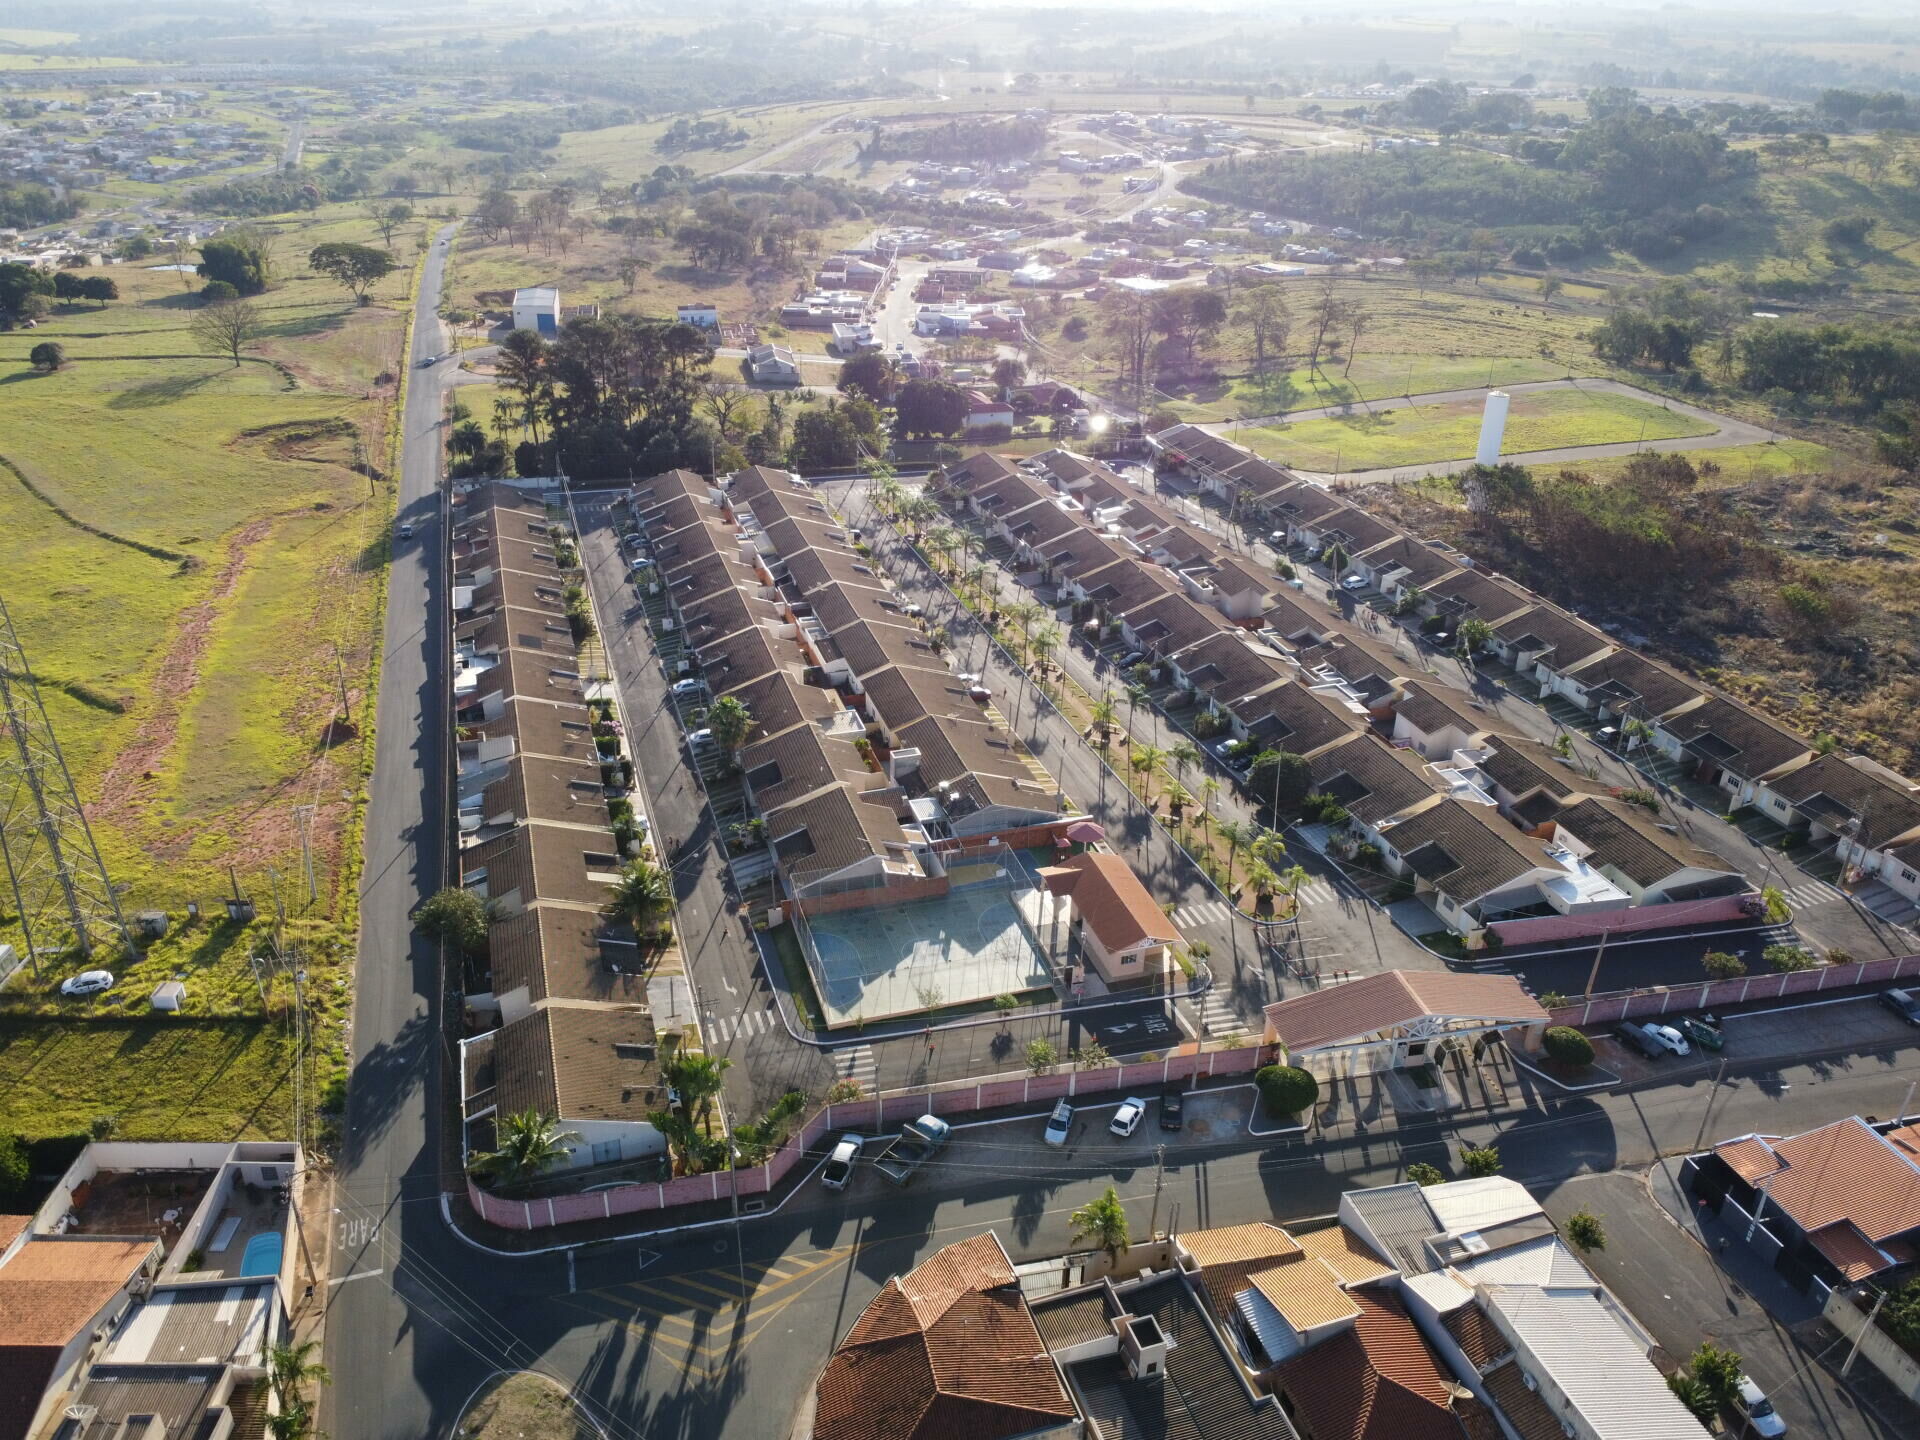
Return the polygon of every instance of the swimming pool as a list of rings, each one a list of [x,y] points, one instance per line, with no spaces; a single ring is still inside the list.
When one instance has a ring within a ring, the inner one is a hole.
[[[282,1237],[277,1234],[261,1234],[250,1238],[245,1249],[239,1274],[243,1277],[266,1276],[277,1276],[281,1268],[282,1256]]]

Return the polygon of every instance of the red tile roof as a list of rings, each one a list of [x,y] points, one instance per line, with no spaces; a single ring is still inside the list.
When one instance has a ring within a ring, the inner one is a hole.
[[[1125,859],[1117,854],[1089,852],[1067,858],[1041,872],[1051,894],[1071,896],[1076,910],[1109,953],[1123,951],[1149,942],[1170,943],[1180,940],[1180,932],[1161,910]]]
[[[868,1306],[830,1360],[818,1383],[814,1434],[817,1440],[997,1440],[1071,1421],[1078,1414],[1015,1283],[1012,1268],[996,1237],[990,1231],[942,1250],[911,1272],[893,1278]]]
[[[1889,1260],[1848,1222],[1840,1222],[1808,1235],[1809,1242],[1852,1283],[1863,1280],[1889,1267]]]
[[[65,1346],[105,1308],[156,1250],[155,1240],[31,1239],[0,1269],[0,1440],[23,1440]]]
[[[1325,990],[1304,994],[1266,1006],[1267,1026],[1290,1052],[1302,1052],[1354,1040],[1428,1016],[1520,1023],[1547,1023],[1547,1012],[1510,976],[1472,975],[1418,971],[1389,971]]]
[[[1351,1328],[1282,1363],[1270,1374],[1272,1388],[1290,1401],[1301,1431],[1317,1440],[1463,1440],[1464,1430],[1450,1409],[1453,1391],[1412,1321],[1396,1299],[1364,1290],[1350,1292],[1361,1313]]]
[[[1809,1236],[1846,1221],[1874,1244],[1920,1227],[1920,1160],[1902,1147],[1883,1138],[1858,1117],[1849,1117],[1816,1129],[1786,1138],[1744,1137],[1715,1148],[1742,1177],[1764,1188],[1768,1205],[1786,1212]],[[1779,1168],[1767,1173],[1762,1156],[1769,1152]],[[1859,1261],[1859,1249],[1850,1247],[1841,1252]]]

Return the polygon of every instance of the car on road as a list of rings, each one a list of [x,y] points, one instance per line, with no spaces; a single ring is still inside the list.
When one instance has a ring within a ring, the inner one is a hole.
[[[1912,1025],[1920,1026],[1920,990],[1895,988],[1881,992],[1881,1002]]]
[[[712,730],[708,728],[704,728],[691,732],[688,736],[689,748],[696,751],[712,747],[715,743]]]
[[[1643,1027],[1652,1042],[1671,1054],[1684,1057],[1691,1053],[1691,1047],[1687,1039],[1673,1026],[1662,1024],[1648,1024]]]
[[[1139,1127],[1146,1110],[1146,1100],[1136,1097],[1129,1097],[1121,1102],[1114,1115],[1109,1127],[1112,1134],[1122,1137],[1131,1137]]]
[[[397,528],[397,537],[403,541],[412,540],[414,533],[414,525],[410,522],[403,522]]]
[[[1342,589],[1350,592],[1354,592],[1366,589],[1369,583],[1366,577],[1358,574],[1349,574],[1341,578],[1339,584]]]
[[[969,698],[977,702],[985,702],[991,699],[991,689],[983,684],[974,684],[968,687]]]
[[[907,604],[902,607],[902,613],[911,618],[919,618],[925,615],[925,608],[920,604],[916,602]]]
[[[1069,1137],[1074,1117],[1074,1107],[1068,1102],[1062,1099],[1056,1105],[1050,1115],[1045,1128],[1043,1137],[1047,1145],[1058,1148],[1066,1144]]]
[[[1733,1408],[1744,1420],[1749,1431],[1756,1435],[1770,1438],[1786,1435],[1788,1427],[1769,1399],[1751,1377],[1743,1373],[1740,1377],[1735,1396]]]
[[[676,681],[672,687],[672,694],[678,698],[684,698],[696,696],[704,692],[706,688],[704,680],[697,678],[689,678]]]
[[[1282,531],[1274,531],[1268,535],[1267,542],[1270,547],[1277,549],[1286,549],[1288,542],[1287,534]]]
[[[1161,1096],[1159,1120],[1159,1126],[1164,1131],[1178,1131],[1183,1128],[1184,1114],[1184,1093],[1180,1091],[1167,1091]]]
[[[418,368],[429,368],[436,364],[441,357],[439,354],[431,354],[422,358],[418,363]]]
[[[1676,1021],[1676,1027],[1689,1040],[1707,1050],[1718,1052],[1724,1048],[1725,1038],[1722,1031],[1703,1017],[1689,1016]]]
[[[858,1134],[843,1134],[828,1157],[821,1174],[821,1183],[824,1188],[837,1191],[844,1190],[852,1177],[855,1163],[859,1156],[864,1143],[864,1137]]]
[[[92,995],[107,991],[114,983],[114,977],[111,972],[103,970],[90,970],[72,976],[60,985],[61,995],[73,997]]]

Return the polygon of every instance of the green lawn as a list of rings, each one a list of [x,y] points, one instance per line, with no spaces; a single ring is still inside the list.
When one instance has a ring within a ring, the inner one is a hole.
[[[1711,463],[1719,473],[1702,477],[1702,484],[1715,487],[1734,486],[1785,475],[1822,474],[1832,469],[1843,458],[1836,452],[1815,443],[1796,440],[1782,440],[1776,443],[1693,450],[1684,453],[1696,469]],[[1623,472],[1629,462],[1627,458],[1583,462],[1579,468],[1597,478],[1608,478]]]
[[[1189,422],[1221,422],[1363,400],[1375,400],[1458,389],[1506,385],[1568,377],[1569,365],[1528,357],[1443,357],[1415,354],[1363,354],[1355,359],[1350,371],[1336,365],[1319,372],[1303,366],[1264,382],[1245,376],[1204,388],[1165,392],[1177,396],[1163,405]],[[1597,366],[1574,363],[1572,373],[1583,376],[1596,372]]]
[[[223,1140],[241,1138],[284,1138],[292,1132],[293,1089],[292,1052],[284,1022],[264,1019],[204,1020],[157,1015],[131,1019],[78,1020],[59,1025],[0,1017],[0,1128],[31,1139],[86,1132],[96,1119],[113,1117],[116,1138],[127,1140]]]
[[[1346,417],[1304,421],[1284,428],[1238,428],[1232,437],[1269,458],[1310,470],[1343,472],[1414,465],[1472,457],[1479,433],[1483,403],[1475,399],[1415,409],[1404,405]],[[1514,396],[1503,449],[1510,456],[1565,447],[1675,438],[1712,433],[1709,426],[1662,407],[1618,395],[1559,389]]]

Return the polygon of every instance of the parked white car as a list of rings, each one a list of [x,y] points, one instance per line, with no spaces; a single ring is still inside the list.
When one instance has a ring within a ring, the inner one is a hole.
[[[114,983],[114,977],[111,972],[103,970],[91,970],[72,976],[60,985],[60,994],[71,997],[92,995],[107,991]]]
[[[705,691],[705,682],[697,678],[689,678],[676,681],[671,689],[674,696],[683,698],[697,696]]]
[[[1653,1042],[1676,1056],[1688,1056],[1692,1049],[1687,1039],[1673,1026],[1649,1023],[1644,1028],[1645,1032]]]
[[[1147,1102],[1141,1098],[1129,1097],[1120,1104],[1110,1124],[1110,1133],[1122,1137],[1131,1137],[1139,1127],[1145,1115]]]
[[[821,1183],[824,1188],[836,1191],[844,1190],[852,1177],[855,1163],[863,1147],[864,1137],[858,1134],[849,1133],[843,1135],[836,1144],[822,1170]]]
[[[1749,1376],[1741,1374],[1734,1407],[1743,1417],[1752,1433],[1764,1437],[1776,1437],[1786,1435],[1788,1427],[1763,1391]]]
[[[1057,1148],[1064,1147],[1069,1137],[1074,1117],[1074,1108],[1067,1100],[1061,1100],[1055,1106],[1046,1125],[1043,1138],[1048,1145]]]

